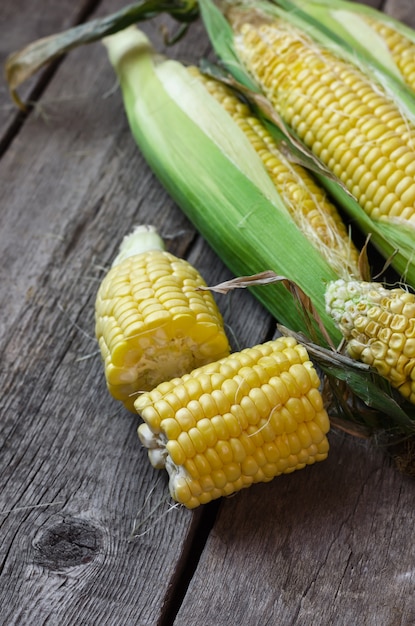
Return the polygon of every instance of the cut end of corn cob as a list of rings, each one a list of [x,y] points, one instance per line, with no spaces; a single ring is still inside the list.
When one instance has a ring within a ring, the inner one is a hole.
[[[152,389],[161,382],[185,374],[193,369],[229,354],[230,348],[223,326],[223,320],[211,292],[197,289],[207,285],[197,271],[186,261],[176,257],[157,246],[163,246],[162,241],[152,229],[137,229],[133,235],[125,240],[115,263],[102,282],[96,298],[96,333],[105,367],[105,374],[108,388],[113,397],[122,401],[129,410],[134,411],[134,401],[139,393]],[[137,254],[142,238],[145,251]]]
[[[347,350],[351,357],[370,365],[408,400],[415,404],[415,296],[404,289],[387,289],[375,282],[347,281],[339,280],[329,284],[326,294],[327,311],[337,323],[347,342]]]
[[[270,481],[277,475],[292,472],[327,457],[329,446],[326,435],[329,429],[329,421],[319,389],[320,381],[304,347],[290,337],[282,337],[273,341],[247,349],[195,370],[181,377],[161,384],[153,390],[138,397],[134,406],[145,422],[137,429],[141,442],[147,448],[150,461],[156,468],[166,468],[169,474],[169,487],[172,498],[190,508],[233,493],[254,483]]]

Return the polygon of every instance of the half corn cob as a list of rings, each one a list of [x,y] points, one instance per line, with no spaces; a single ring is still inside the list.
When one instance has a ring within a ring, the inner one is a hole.
[[[122,401],[129,410],[134,411],[134,401],[139,393],[151,389],[161,382],[181,375],[199,366],[229,354],[230,348],[223,326],[222,317],[210,292],[198,289],[207,285],[199,274],[187,261],[180,259],[165,251],[163,242],[152,226],[138,228],[122,242],[119,254],[101,284],[96,299],[96,333],[105,367],[105,374],[108,388],[113,397]]]
[[[327,179],[324,183],[364,231],[373,235],[372,240],[388,259],[397,248],[393,263],[398,272],[415,286],[415,264],[413,260],[413,240],[415,224],[415,101],[412,96],[403,103],[393,101],[380,84],[373,81],[373,71],[364,72],[355,65],[324,47],[294,24],[296,14],[285,12],[268,2],[252,3],[246,2],[239,8],[231,0],[223,3],[228,22],[218,20],[218,11],[210,0],[201,0],[202,13],[211,39],[216,50],[239,80],[252,84],[252,78],[269,99],[285,123],[340,181],[340,186]],[[406,106],[410,99],[413,108]]]
[[[327,310],[332,315],[342,332],[347,342],[347,350],[350,356],[371,366],[382,376],[386,378],[406,399],[415,404],[415,295],[402,288],[387,289],[376,283],[370,282],[337,280],[328,286],[326,294]]]
[[[166,467],[170,477],[169,485],[171,496],[177,501],[191,508],[237,491],[254,483],[268,481],[280,474],[289,473],[326,458],[329,446],[326,434],[329,429],[329,420],[318,388],[320,381],[304,347],[298,344],[293,338],[284,337],[245,350],[198,369],[180,378],[161,384],[152,391],[141,395],[135,402],[135,408],[145,422],[137,428],[140,440],[149,450],[149,459],[156,468]]]

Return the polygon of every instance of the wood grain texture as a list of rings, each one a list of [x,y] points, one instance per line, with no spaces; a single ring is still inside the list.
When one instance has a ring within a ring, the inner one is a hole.
[[[169,507],[166,476],[152,469],[136,435],[137,420],[108,397],[93,332],[93,307],[98,283],[123,237],[134,224],[153,222],[158,226],[172,252],[190,257],[213,283],[231,277],[151,175],[131,138],[115,81],[103,47],[98,44],[72,53],[63,61],[39,103],[36,114],[30,114],[0,163],[2,202],[0,225],[2,306],[0,340],[2,354],[0,427],[2,479],[0,500],[1,548],[1,624],[155,624],[164,619],[174,589],[180,586],[180,576],[208,511],[189,512]],[[236,294],[224,306],[224,316],[241,344],[259,341],[270,329],[270,318],[248,294]],[[201,28],[177,47],[177,53],[189,58]],[[143,536],[129,541],[135,519]],[[117,2],[101,6],[102,12],[116,9]],[[246,309],[241,317],[241,298]]]
[[[409,626],[415,622],[412,520],[415,485],[392,469],[381,450],[333,432],[331,436],[330,460],[193,512],[169,506],[166,476],[151,468],[136,436],[137,420],[108,397],[93,332],[94,299],[98,284],[124,235],[138,222],[156,223],[172,252],[189,258],[211,285],[231,276],[156,181],[131,139],[112,71],[100,44],[72,52],[63,60],[44,92],[35,111],[26,118],[0,161],[1,212],[0,319],[0,451],[0,625],[162,626],[287,624]],[[2,0],[2,55],[31,39],[70,24],[87,4],[36,0],[36,12],[23,0]],[[246,291],[217,298],[236,347],[241,348],[269,337],[276,325]],[[192,62],[211,50],[200,25],[194,25],[186,38],[168,53]],[[413,21],[408,2],[393,0],[384,9]],[[126,4],[120,0],[101,2],[97,14],[108,13]],[[161,20],[144,26],[161,47]],[[135,519],[141,536],[130,540]],[[25,14],[24,25],[16,19],[16,7]],[[10,108],[0,128],[8,129]],[[218,515],[204,547],[216,510]]]
[[[97,0],[63,0],[58,3],[51,0],[17,0],[13,2],[7,1],[0,4],[0,62],[2,69],[7,58],[11,53],[25,46],[36,39],[44,37],[74,25],[88,15]],[[12,139],[24,119],[24,115],[15,107],[10,98],[8,89],[2,71],[0,82],[0,154]],[[30,79],[18,90],[23,101],[28,102],[37,98],[43,86],[47,83],[59,62],[55,62]]]
[[[412,480],[401,476],[386,461],[382,451],[332,432],[330,439],[331,451],[327,461],[287,477],[278,477],[269,485],[258,485],[223,502],[219,514],[184,602],[174,624],[178,626],[229,624],[268,624],[334,626],[373,626],[409,625],[415,623],[415,604],[413,594],[415,579],[414,563],[415,552],[411,537],[415,488]]]

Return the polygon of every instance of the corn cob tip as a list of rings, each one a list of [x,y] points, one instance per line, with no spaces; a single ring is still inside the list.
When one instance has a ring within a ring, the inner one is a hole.
[[[247,349],[195,370],[189,374],[162,384],[153,390],[140,396],[135,403],[135,408],[145,422],[138,427],[138,435],[142,444],[147,448],[150,462],[158,469],[165,468],[169,475],[169,490],[173,499],[190,508],[233,493],[258,482],[266,482],[281,474],[290,473],[327,457],[329,421],[319,389],[320,381],[304,347],[288,336]]]
[[[113,267],[123,262],[126,258],[152,250],[165,250],[164,240],[159,235],[155,227],[151,225],[137,225],[132,232],[124,237],[120,245],[118,254],[113,261],[112,266]]]
[[[339,327],[343,335],[346,340],[351,339],[353,330],[355,318],[359,313],[366,314],[369,304],[376,304],[380,305],[382,298],[388,296],[391,292],[378,283],[355,280],[349,280],[339,279],[328,284],[325,295],[326,307],[327,312],[334,320]]]
[[[347,350],[350,356],[371,366],[409,401],[415,404],[415,295],[403,288],[388,289],[375,282],[337,280],[328,286],[326,294],[327,311],[334,318],[347,342]]]

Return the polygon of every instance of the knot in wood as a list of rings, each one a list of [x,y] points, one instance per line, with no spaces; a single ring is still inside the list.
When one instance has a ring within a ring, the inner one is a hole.
[[[102,544],[102,531],[96,526],[89,521],[77,518],[65,519],[44,530],[40,537],[34,540],[33,545],[35,553],[35,561],[37,564],[50,569],[62,569],[86,564],[92,561],[101,548]]]

